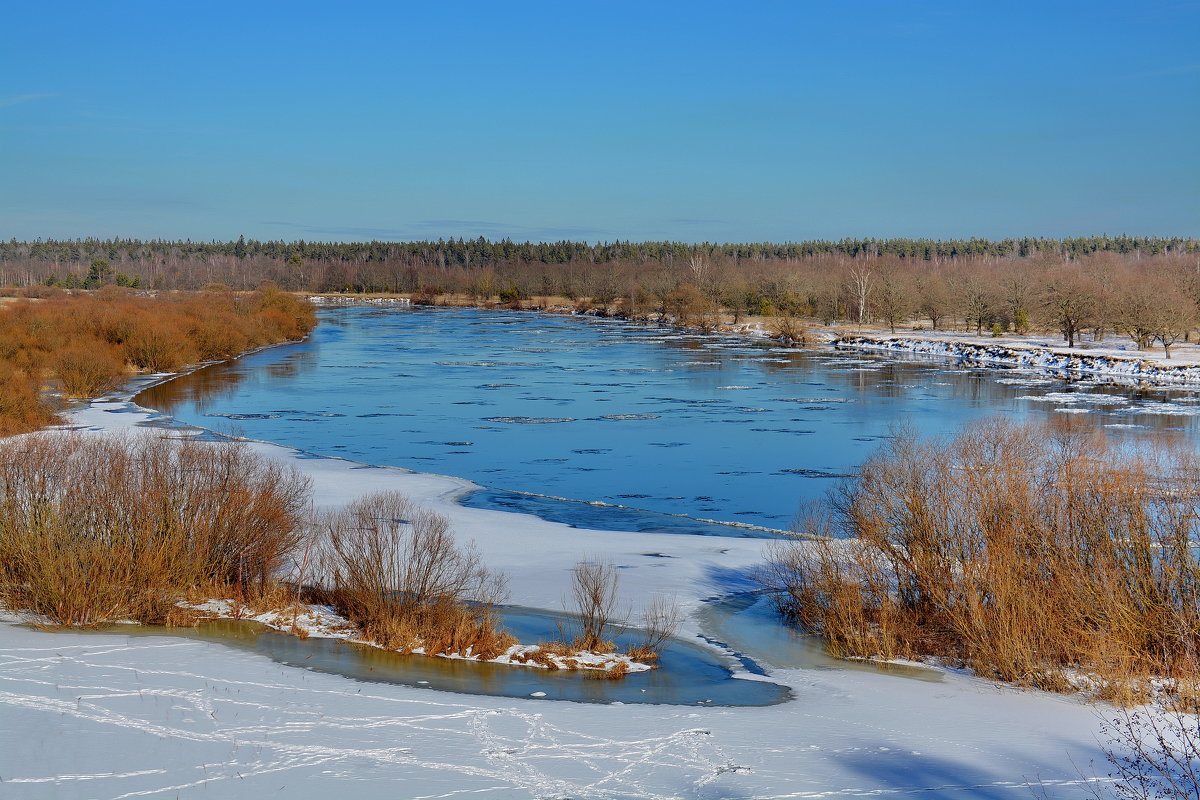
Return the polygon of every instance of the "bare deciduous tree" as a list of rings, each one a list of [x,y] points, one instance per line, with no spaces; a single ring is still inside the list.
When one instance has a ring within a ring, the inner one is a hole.
[[[897,323],[907,320],[912,311],[912,298],[908,288],[902,280],[893,273],[889,272],[884,274],[878,284],[875,300],[875,306],[879,316],[888,323],[891,333],[895,334]]]
[[[1091,319],[1096,311],[1096,295],[1090,282],[1074,271],[1063,271],[1051,277],[1042,298],[1042,305],[1046,314],[1060,329],[1069,347],[1074,347],[1076,338]]]
[[[857,321],[860,325],[865,322],[871,290],[873,285],[873,273],[864,266],[856,266],[849,271],[847,279],[849,284],[850,292],[857,309]]]
[[[581,631],[573,644],[580,649],[599,652],[609,652],[615,647],[608,638],[617,600],[618,572],[612,562],[596,560],[585,560],[577,563],[572,570],[572,595],[580,620]]]

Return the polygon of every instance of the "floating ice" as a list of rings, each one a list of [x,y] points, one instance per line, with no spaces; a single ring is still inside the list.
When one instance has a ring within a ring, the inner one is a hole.
[[[511,367],[537,367],[545,365],[528,362],[490,361],[435,361],[436,365],[445,366],[486,367],[496,367],[500,366]]]
[[[257,420],[276,419],[282,416],[279,414],[247,413],[207,413],[203,416],[226,418],[232,420]]]
[[[1129,403],[1128,399],[1120,396],[1096,393],[1070,392],[1053,392],[1043,395],[1023,395],[1015,399],[1036,402],[1048,402],[1066,404],[1117,405],[1124,405]]]

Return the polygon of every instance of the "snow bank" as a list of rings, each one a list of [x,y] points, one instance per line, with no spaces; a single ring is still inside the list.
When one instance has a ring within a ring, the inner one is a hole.
[[[1200,384],[1200,365],[1190,364],[1173,365],[1141,359],[1119,357],[1112,355],[1087,355],[1043,348],[1004,346],[890,336],[876,337],[854,335],[837,338],[833,343],[838,349],[883,350],[944,357],[970,364],[1006,366],[1037,370],[1094,374],[1124,379],[1138,383],[1181,385]]]

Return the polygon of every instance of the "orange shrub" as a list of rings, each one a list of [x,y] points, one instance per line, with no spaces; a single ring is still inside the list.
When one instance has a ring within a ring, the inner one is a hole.
[[[47,293],[44,300],[16,302],[0,309],[0,362],[9,378],[0,389],[0,434],[26,431],[42,426],[53,417],[48,406],[37,401],[37,391],[57,379],[67,396],[89,397],[118,385],[127,367],[140,371],[170,372],[201,360],[228,358],[251,348],[303,337],[315,324],[315,314],[310,304],[271,287],[243,296],[224,289],[197,293],[174,293],[145,298],[115,287],[106,287],[92,294]]]
[[[55,354],[51,358],[52,369],[61,382],[64,393],[70,397],[92,397],[114,388],[126,377],[125,363],[114,351],[114,347],[102,345],[91,347],[72,345]]]

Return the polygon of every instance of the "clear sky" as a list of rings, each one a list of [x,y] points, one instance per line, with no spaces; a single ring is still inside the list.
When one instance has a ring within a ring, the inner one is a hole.
[[[0,59],[0,237],[116,236],[209,239],[411,239],[455,236],[526,239],[748,241],[877,236],[937,237],[1118,234],[1200,236],[1200,3],[1168,0],[1008,0],[760,2],[574,2],[285,2],[208,0],[132,2],[7,2]]]

